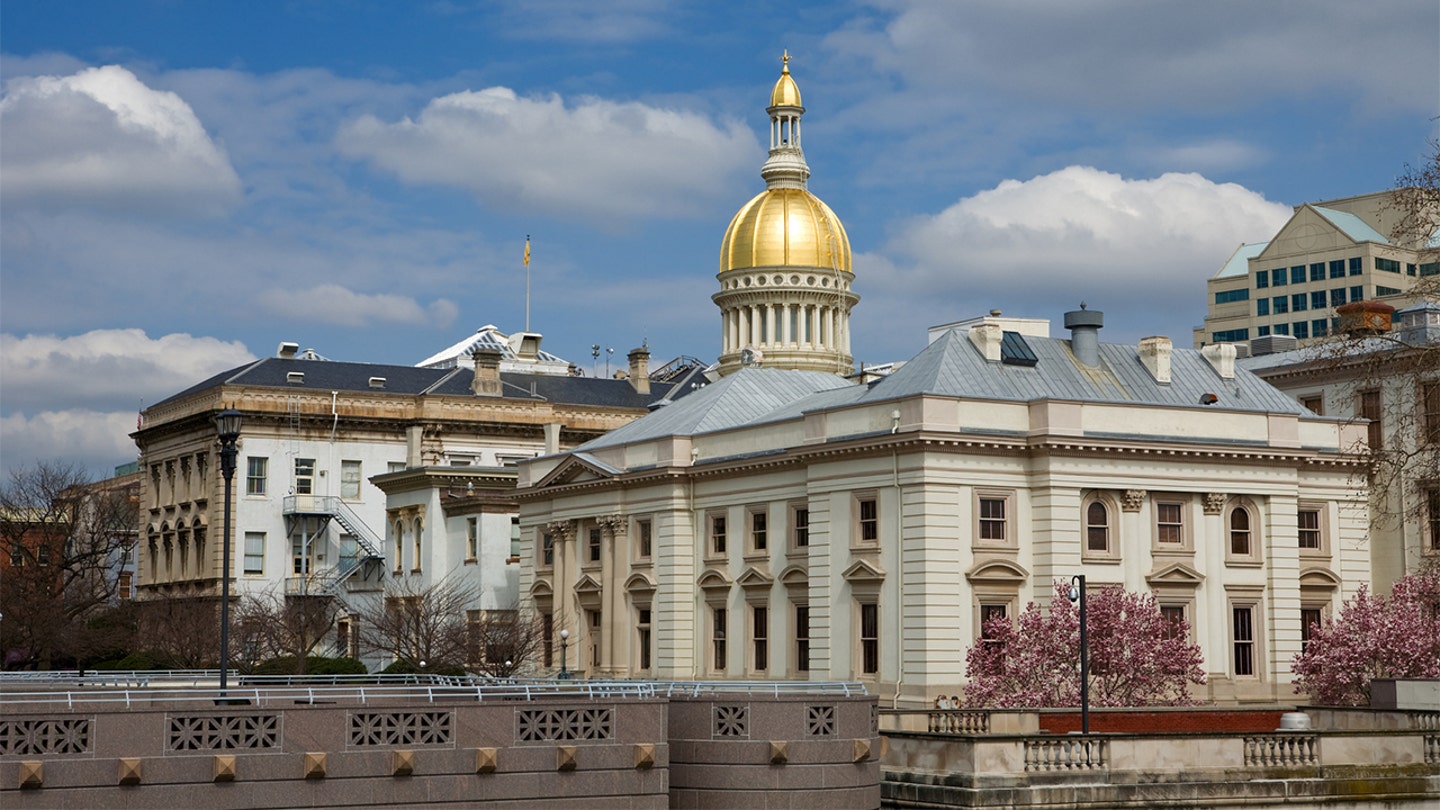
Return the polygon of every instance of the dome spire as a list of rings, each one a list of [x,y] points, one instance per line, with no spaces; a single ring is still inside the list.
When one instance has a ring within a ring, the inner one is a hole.
[[[805,188],[810,173],[801,148],[801,120],[804,110],[799,89],[789,70],[788,48],[782,55],[782,72],[773,89],[767,111],[770,117],[770,145],[769,156],[760,173],[769,188]]]

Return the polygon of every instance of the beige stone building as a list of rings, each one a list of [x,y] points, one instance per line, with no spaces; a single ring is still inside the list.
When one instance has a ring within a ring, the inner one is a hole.
[[[1287,335],[1304,342],[1330,334],[1336,307],[1349,303],[1401,295],[1423,278],[1440,274],[1440,265],[1423,242],[1395,242],[1401,215],[1394,191],[1298,205],[1292,217],[1270,241],[1241,245],[1207,283],[1207,313],[1202,326],[1193,330],[1194,347],[1223,342],[1240,343],[1273,335]]]

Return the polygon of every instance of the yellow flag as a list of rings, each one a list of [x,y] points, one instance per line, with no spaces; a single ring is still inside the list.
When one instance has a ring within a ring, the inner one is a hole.
[[[527,234],[527,240],[525,245],[524,254],[524,264],[527,268],[530,261],[530,238]]]

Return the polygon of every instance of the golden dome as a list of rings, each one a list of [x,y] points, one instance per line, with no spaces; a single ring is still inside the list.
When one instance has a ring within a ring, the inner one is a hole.
[[[775,85],[770,100],[770,107],[803,107],[800,92],[796,83],[791,76],[788,67],[788,51],[782,59],[782,73]]]
[[[739,210],[728,227],[722,243],[719,267],[722,273],[728,270],[775,266],[835,269],[851,272],[851,247],[843,225],[826,204],[803,188],[770,188],[756,196]]]

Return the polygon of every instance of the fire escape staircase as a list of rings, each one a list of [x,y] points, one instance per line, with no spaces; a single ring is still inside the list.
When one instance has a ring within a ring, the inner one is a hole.
[[[331,520],[339,524],[356,542],[356,555],[352,558],[342,557],[337,565],[302,576],[287,578],[286,595],[340,596],[346,581],[362,570],[367,568],[382,576],[384,571],[383,539],[362,520],[343,499],[335,496],[301,495],[290,495],[284,498],[282,510],[286,521],[287,536],[293,536],[306,519],[319,518],[319,523],[315,531],[315,536],[321,536]]]

